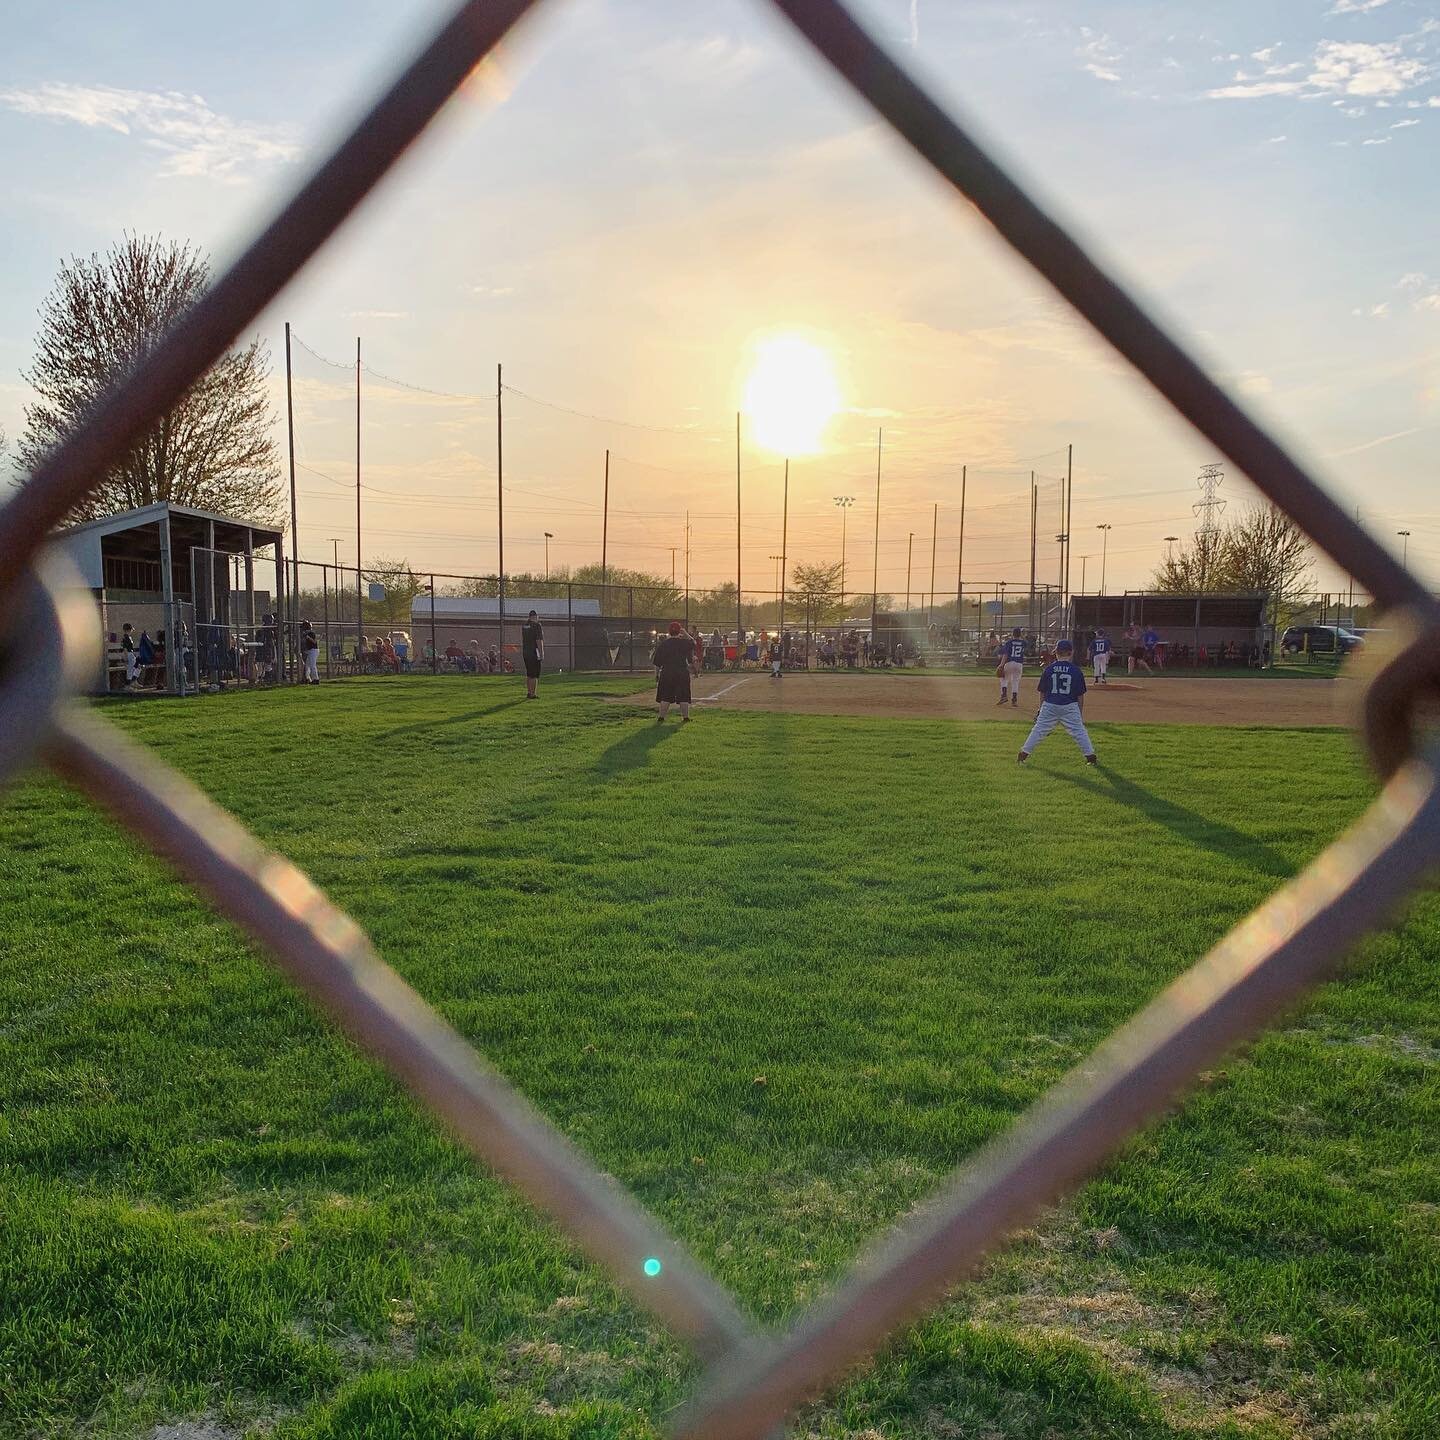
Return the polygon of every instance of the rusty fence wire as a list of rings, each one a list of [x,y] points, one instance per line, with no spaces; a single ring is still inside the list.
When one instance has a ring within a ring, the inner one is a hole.
[[[929,1207],[858,1264],[849,1279],[786,1334],[758,1333],[733,1300],[640,1205],[578,1152],[376,955],[365,935],[291,864],[267,849],[195,787],[71,699],[97,664],[94,610],[42,545],[91,483],[252,323],[406,150],[470,73],[528,11],[535,0],[467,0],[219,281],[50,454],[0,513],[0,590],[10,634],[26,640],[0,649],[0,778],[38,758],[132,829],[264,946],[273,960],[363,1048],[384,1062],[473,1152],[544,1211],[640,1303],[697,1348],[709,1367],[696,1395],[671,1426],[685,1440],[760,1440],[929,1306],[1012,1230],[1076,1185],[1228,1049],[1250,1037],[1335,968],[1356,941],[1392,916],[1440,858],[1439,750],[1427,747],[1420,719],[1440,680],[1437,604],[1416,579],[1362,529],[926,91],[867,34],[839,0],[771,0],[814,50],[1185,418],[1377,599],[1407,638],[1367,685],[1360,720],[1384,788],[1363,818],[1032,1108],[1008,1134],[960,1166]]]

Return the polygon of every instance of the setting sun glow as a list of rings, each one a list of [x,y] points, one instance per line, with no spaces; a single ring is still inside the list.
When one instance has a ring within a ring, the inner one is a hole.
[[[820,448],[826,426],[841,406],[841,398],[832,358],[827,350],[800,335],[786,332],[760,341],[744,385],[743,408],[757,442],[775,453],[791,457],[816,453]]]

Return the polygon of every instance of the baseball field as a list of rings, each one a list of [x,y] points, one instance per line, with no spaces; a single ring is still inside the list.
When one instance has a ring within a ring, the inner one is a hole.
[[[1190,701],[1175,681],[1097,697],[1086,712],[1102,763],[1090,770],[1060,732],[1020,768],[1014,754],[1031,712],[994,713],[991,682],[897,676],[706,679],[693,724],[657,726],[634,679],[564,677],[526,704],[519,680],[409,677],[102,708],[312,875],[369,930],[383,955],[596,1160],[671,1225],[759,1321],[777,1323],[817,1296],[854,1255],[1356,817],[1375,790],[1331,681],[1228,681]],[[444,1135],[156,861],[56,782],[35,777],[0,800],[0,1436],[149,1436],[150,1440],[657,1437],[694,1376],[694,1361]],[[1399,926],[1368,941],[1347,972],[1198,1091],[793,1429],[826,1440],[1285,1440],[1420,1440],[1440,1434],[1440,1007],[1434,976],[1440,905],[1424,896]]]

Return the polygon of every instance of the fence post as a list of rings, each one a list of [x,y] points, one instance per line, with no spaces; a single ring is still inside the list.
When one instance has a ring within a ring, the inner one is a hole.
[[[628,595],[628,607],[629,623],[628,632],[629,638],[628,671],[633,672],[634,668],[634,586],[627,587]]]

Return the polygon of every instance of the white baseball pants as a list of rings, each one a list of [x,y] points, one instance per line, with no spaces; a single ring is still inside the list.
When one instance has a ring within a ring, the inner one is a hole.
[[[1094,674],[1097,681],[1105,678],[1108,668],[1109,652],[1102,652],[1094,654]]]
[[[318,683],[319,679],[318,668],[318,649],[306,649],[304,653],[305,678]]]
[[[1018,693],[1023,674],[1023,663],[1008,660],[1003,667],[1003,683],[1011,696]]]
[[[1033,752],[1037,744],[1058,725],[1064,728],[1076,742],[1087,757],[1095,751],[1084,725],[1078,704],[1054,704],[1047,701],[1042,704],[1034,725],[1022,749],[1028,754]]]

